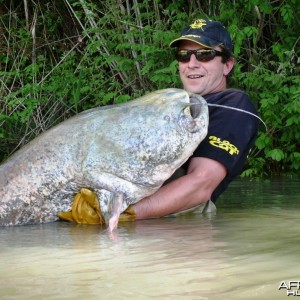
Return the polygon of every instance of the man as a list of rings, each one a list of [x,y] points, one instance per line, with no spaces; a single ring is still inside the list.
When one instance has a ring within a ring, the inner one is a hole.
[[[186,174],[166,184],[152,195],[143,199],[130,207],[129,212],[136,219],[156,218],[179,212],[196,207],[209,201],[216,202],[218,197],[235,177],[241,173],[249,151],[253,145],[257,135],[258,127],[258,119],[251,115],[241,112],[218,107],[209,106],[209,113],[210,120],[207,137],[198,147],[185,166],[187,170]],[[227,79],[234,66],[233,47],[229,33],[220,22],[200,19],[194,22],[183,29],[180,37],[171,42],[170,47],[177,47],[176,55],[179,65],[179,74],[185,90],[198,94],[204,97],[208,103],[228,106],[244,110],[256,115],[256,111],[248,96],[242,91],[227,88]],[[126,220],[126,215],[121,215],[121,219]]]
[[[257,135],[258,125],[258,119],[251,114],[256,115],[256,110],[247,95],[241,91],[227,88],[227,78],[233,69],[235,61],[233,55],[232,41],[228,32],[220,22],[200,19],[194,22],[183,29],[180,37],[171,42],[170,47],[176,47],[176,58],[179,64],[179,74],[185,90],[203,96],[209,104],[218,105],[209,107],[209,121],[208,134],[195,151],[193,155],[183,167],[186,171],[184,175],[169,181],[153,194],[130,206],[120,217],[119,221],[125,221],[139,219],[156,218],[180,212],[210,203],[215,203],[218,197],[235,177],[241,173],[249,151],[253,145]],[[219,104],[246,111],[250,114],[235,110],[218,107]],[[78,194],[78,197],[85,197],[85,195]]]

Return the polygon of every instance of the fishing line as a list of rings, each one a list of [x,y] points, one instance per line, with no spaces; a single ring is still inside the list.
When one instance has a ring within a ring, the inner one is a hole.
[[[216,104],[208,103],[206,104],[209,106],[225,108],[241,112],[251,115],[255,117],[261,121],[265,127],[266,131],[268,132],[268,130],[267,126],[263,120],[258,116],[255,114],[245,110],[229,106]]]
[[[260,117],[255,114],[245,110],[234,107],[223,105],[217,104],[207,103],[208,106],[224,108],[233,110],[244,113],[248,114],[255,117],[256,118],[260,120],[263,124],[266,130],[267,133],[268,131],[268,129],[266,124]],[[191,106],[198,105],[200,104],[198,103],[194,103],[196,102],[188,104]],[[190,98],[191,101],[194,98]]]

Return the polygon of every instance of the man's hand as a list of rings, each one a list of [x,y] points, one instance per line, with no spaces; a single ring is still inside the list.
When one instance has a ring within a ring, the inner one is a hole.
[[[135,221],[136,217],[136,215],[134,209],[132,205],[131,205],[120,215],[119,219],[119,223],[120,222]]]
[[[105,221],[101,214],[101,211],[96,193],[88,189],[84,188],[80,190],[80,192],[75,195],[74,200],[71,211],[59,213],[58,216],[61,220],[72,222],[75,222],[79,224],[105,224]],[[135,219],[135,211],[131,205],[119,216],[119,222],[134,221]]]
[[[104,218],[102,217],[98,199],[95,193],[88,189],[82,188],[80,192],[75,195],[74,200],[71,211],[67,212],[63,212],[58,214],[59,218],[66,221],[75,222],[81,224],[104,224]]]

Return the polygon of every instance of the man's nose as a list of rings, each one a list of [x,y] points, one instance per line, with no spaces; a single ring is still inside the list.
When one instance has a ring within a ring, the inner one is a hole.
[[[190,58],[189,65],[189,67],[195,67],[199,66],[199,62],[196,58],[195,54],[192,54]]]

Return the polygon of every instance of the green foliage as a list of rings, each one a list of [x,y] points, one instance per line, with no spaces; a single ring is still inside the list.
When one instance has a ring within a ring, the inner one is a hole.
[[[300,128],[299,114],[300,110],[299,43],[300,1],[292,0],[269,1],[265,0],[218,1],[152,0],[117,1],[113,0],[97,1],[90,0],[40,1],[17,1],[0,0],[0,85],[0,161],[40,133],[61,121],[81,111],[94,106],[125,102],[154,90],[171,87],[181,87],[177,63],[174,59],[172,50],[168,46],[169,42],[174,39],[186,24],[196,18],[208,16],[213,19],[221,20],[231,33],[234,41],[234,51],[237,62],[232,79],[233,86],[247,91],[258,109],[261,117],[267,125],[267,130],[262,126],[255,146],[250,153],[244,176],[262,176],[286,172],[299,173],[300,165],[300,150],[299,146]]]

